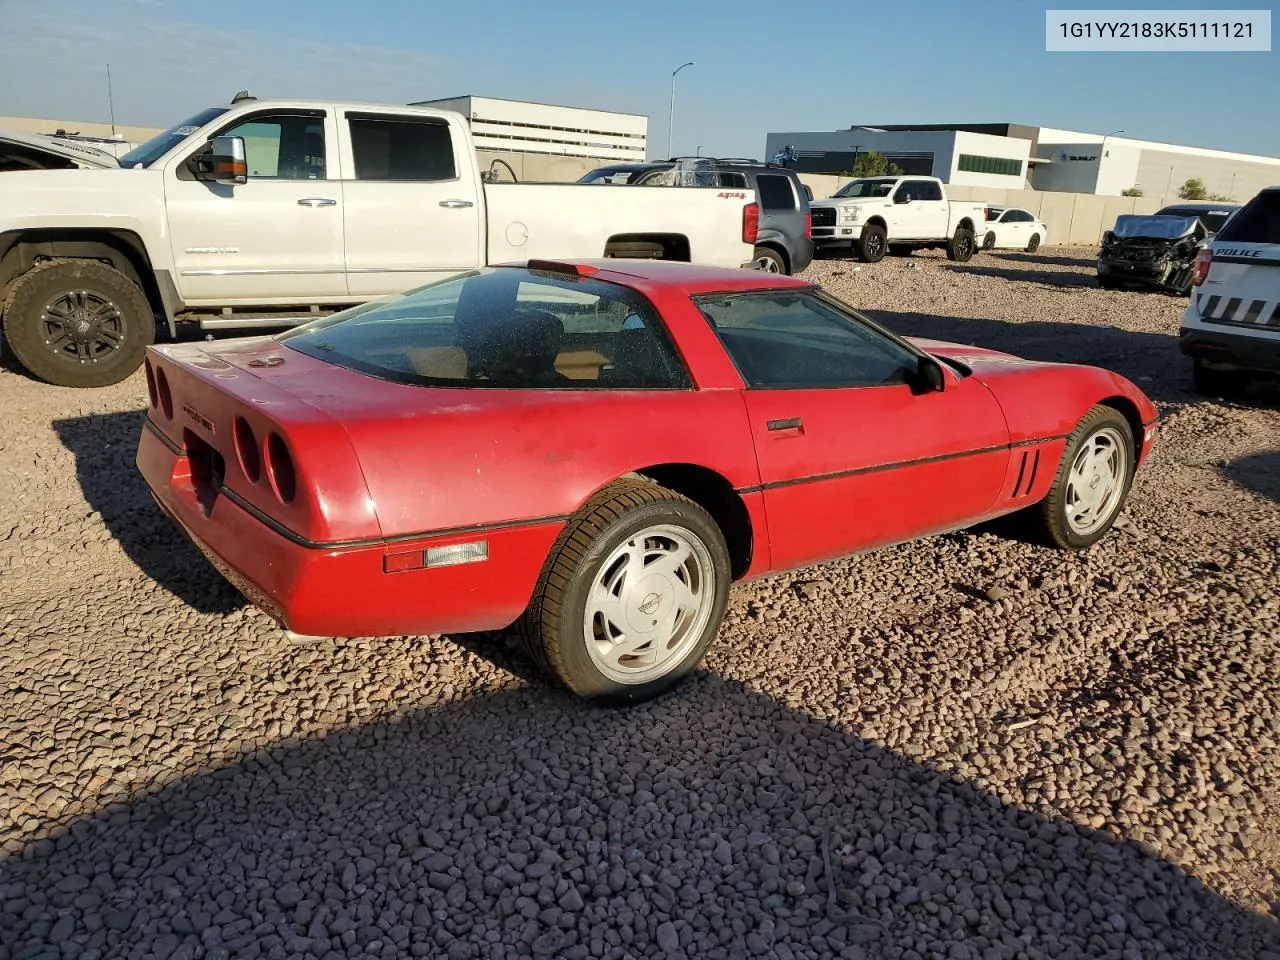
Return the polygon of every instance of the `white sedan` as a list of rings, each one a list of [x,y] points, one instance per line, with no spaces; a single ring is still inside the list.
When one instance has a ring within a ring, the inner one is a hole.
[[[983,250],[1000,249],[1021,249],[1032,253],[1048,240],[1047,226],[1026,210],[1015,208],[988,207],[988,219],[985,225],[986,233],[982,236],[981,245]]]

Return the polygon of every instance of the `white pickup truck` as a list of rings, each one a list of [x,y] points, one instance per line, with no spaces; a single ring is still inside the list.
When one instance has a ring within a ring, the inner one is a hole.
[[[481,172],[467,122],[456,112],[421,107],[239,98],[229,106],[209,108],[97,170],[89,162],[67,169],[21,169],[0,173],[0,308],[4,337],[13,354],[34,376],[57,385],[88,387],[120,382],[141,366],[145,346],[186,320],[205,329],[287,327],[322,314],[490,264],[541,258],[640,257],[753,267],[759,210],[752,190],[606,191],[579,184],[494,183]]]
[[[862,262],[879,262],[886,254],[907,255],[916,249],[945,248],[949,259],[966,262],[973,256],[977,245],[976,236],[985,222],[985,206],[982,202],[948,201],[941,179],[913,175],[853,179],[829,198],[810,202],[813,240],[821,252],[850,248]]]

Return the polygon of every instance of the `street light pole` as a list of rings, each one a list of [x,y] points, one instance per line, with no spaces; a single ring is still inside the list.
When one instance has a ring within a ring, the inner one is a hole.
[[[677,74],[686,67],[694,65],[694,62],[690,61],[679,66],[672,72],[671,89],[669,107],[668,140],[668,157],[673,156],[672,149],[672,141],[673,121],[676,79]]]
[[[1102,168],[1103,162],[1106,156],[1106,142],[1109,137],[1119,133],[1126,132],[1122,129],[1118,129],[1104,135],[1102,139],[1098,161],[1098,176],[1095,182],[1095,193],[1098,187],[1097,182],[1101,177]]]

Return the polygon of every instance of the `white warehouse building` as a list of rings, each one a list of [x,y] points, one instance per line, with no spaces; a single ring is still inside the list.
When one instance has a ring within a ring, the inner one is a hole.
[[[578,157],[625,162],[643,162],[646,156],[648,120],[647,116],[489,97],[463,96],[415,102],[412,106],[427,106],[457,111],[468,118],[477,151],[541,154]]]
[[[1148,197],[1173,197],[1185,180],[1201,179],[1208,193],[1244,202],[1266,186],[1280,184],[1280,158],[1134,139],[1115,134],[1100,134],[1008,123],[972,124],[859,125],[835,132],[807,133],[768,133],[765,152],[772,157],[789,145],[798,152],[797,171],[850,176],[857,155],[876,150],[909,174],[935,176],[950,184],[1118,196],[1135,187]]]

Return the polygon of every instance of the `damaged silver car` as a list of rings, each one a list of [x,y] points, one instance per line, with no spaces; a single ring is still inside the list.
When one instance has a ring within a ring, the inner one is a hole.
[[[1211,238],[1237,207],[1216,205],[1220,209],[1206,210],[1170,207],[1149,215],[1119,215],[1113,228],[1105,232],[1097,264],[1097,284],[1101,288],[1140,287],[1161,290],[1178,295],[1189,295],[1192,283],[1192,264],[1197,250]]]

